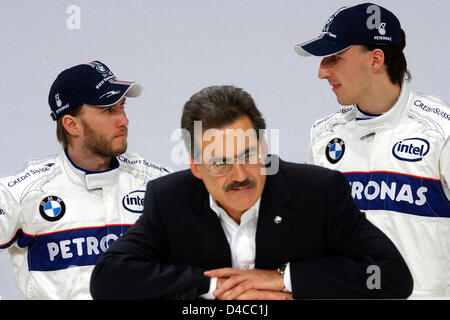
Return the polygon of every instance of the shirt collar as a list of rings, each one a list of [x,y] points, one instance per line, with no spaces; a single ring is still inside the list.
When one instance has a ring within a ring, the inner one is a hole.
[[[259,212],[261,197],[259,197],[255,203],[249,209],[245,211],[241,217],[241,224],[255,216],[256,220],[257,219]],[[210,207],[210,208],[216,213],[219,218],[219,219],[226,220],[231,219],[224,209],[219,206],[213,197],[209,193]]]
[[[360,109],[358,105],[355,105],[356,109],[356,119],[357,121],[362,120],[372,119],[377,117],[383,114],[372,114],[365,112],[364,111]]]
[[[86,170],[77,166],[72,160],[69,155],[66,149],[65,149],[62,157],[63,159],[64,168],[69,172],[69,175],[74,181],[83,185],[89,190],[99,189],[100,188],[117,183],[116,179],[118,173],[119,163],[116,157],[112,157],[112,166],[110,169],[103,171],[92,171]]]

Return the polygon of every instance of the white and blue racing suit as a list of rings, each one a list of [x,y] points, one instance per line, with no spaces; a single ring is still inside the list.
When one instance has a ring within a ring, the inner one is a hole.
[[[142,213],[146,183],[150,180],[169,173],[168,169],[147,161],[137,154],[123,154],[113,159],[113,169],[100,172],[89,172],[77,167],[71,160],[66,151],[58,155],[35,161],[29,162],[21,173],[0,179],[0,248],[9,250],[18,288],[27,299],[92,299],[89,290],[90,275],[99,256],[107,249],[109,245],[133,225]]]
[[[408,264],[414,279],[414,289],[412,298],[449,296],[450,260],[450,109],[446,103],[439,99],[412,91],[408,82],[403,84],[399,98],[391,110],[384,114],[376,116],[365,114],[356,105],[344,107],[338,112],[314,123],[311,130],[311,141],[307,156],[307,163],[323,166],[343,172],[351,185],[352,195],[361,210],[365,212],[369,220],[384,232],[395,244]]]

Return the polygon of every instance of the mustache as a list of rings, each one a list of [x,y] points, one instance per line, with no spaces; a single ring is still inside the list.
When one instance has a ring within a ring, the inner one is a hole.
[[[246,180],[239,182],[241,181],[234,181],[224,187],[224,189],[226,192],[240,187],[252,187],[256,186],[256,182],[252,180],[246,179]]]

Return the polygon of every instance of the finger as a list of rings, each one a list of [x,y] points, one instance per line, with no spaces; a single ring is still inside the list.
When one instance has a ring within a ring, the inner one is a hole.
[[[235,286],[229,291],[229,295],[227,296],[227,300],[232,300],[238,297],[248,290],[253,289],[253,287],[249,281],[244,281]]]
[[[292,297],[294,296],[290,293],[288,293],[287,295],[286,293],[285,300],[296,300]]]
[[[294,299],[291,293],[284,292],[280,292],[272,291],[271,293],[270,291],[271,299],[272,300],[294,300]]]
[[[246,279],[245,277],[235,276],[229,278],[221,284],[221,286],[216,289],[213,293],[214,296],[218,296],[223,294],[224,292],[228,291]]]
[[[226,292],[222,294],[215,297],[217,301],[218,300],[228,300],[228,297],[230,292],[228,291],[226,291]]]
[[[219,269],[215,269],[207,271],[204,272],[204,275],[210,277],[219,277],[217,278],[224,277],[230,277],[239,273],[241,270],[230,268],[221,268]]]
[[[236,297],[236,300],[294,300],[292,295],[291,293],[281,292],[276,291],[264,290],[251,289],[246,291],[242,294],[240,296]]]
[[[253,290],[248,290],[239,296],[234,299],[238,300],[270,300],[264,290],[263,290],[251,289]]]

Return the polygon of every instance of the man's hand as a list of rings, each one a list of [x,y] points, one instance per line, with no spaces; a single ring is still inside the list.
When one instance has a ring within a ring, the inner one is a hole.
[[[282,292],[284,288],[283,276],[275,270],[264,270],[260,269],[244,270],[229,268],[221,268],[207,271],[203,274],[211,278],[218,277],[217,288],[213,293],[216,298],[229,300],[236,299],[249,299],[253,300],[262,299],[268,300],[277,299],[292,299],[292,295],[290,293]]]
[[[288,292],[272,291],[268,290],[250,289],[249,289],[239,296],[233,299],[236,300],[294,300],[292,294]],[[217,297],[218,300],[229,300],[229,298],[228,297],[224,298],[220,297]],[[223,294],[225,295],[231,291],[227,291]]]

